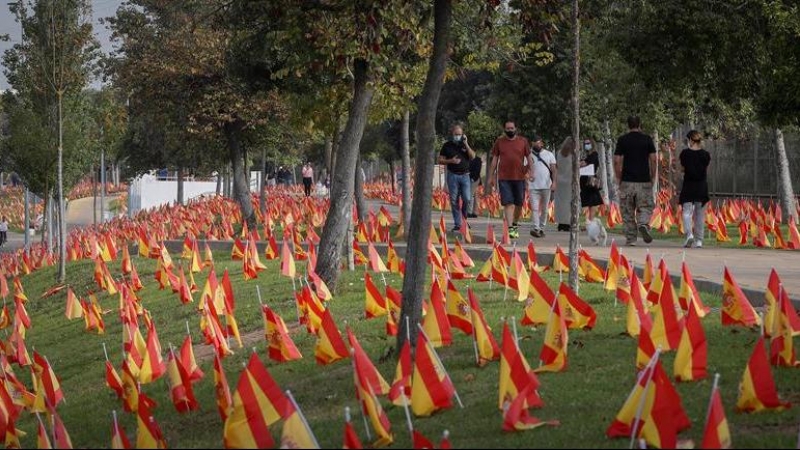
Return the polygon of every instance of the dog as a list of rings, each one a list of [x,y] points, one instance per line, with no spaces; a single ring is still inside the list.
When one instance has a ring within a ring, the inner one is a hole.
[[[590,242],[596,246],[601,246],[605,247],[607,244],[607,233],[605,228],[599,218],[595,218],[587,222],[586,229],[587,234]]]

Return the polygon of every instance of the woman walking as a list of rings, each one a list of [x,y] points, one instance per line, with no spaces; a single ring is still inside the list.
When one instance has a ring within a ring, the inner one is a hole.
[[[580,190],[581,204],[582,208],[587,208],[587,223],[593,220],[595,213],[596,207],[603,204],[602,194],[601,196],[598,174],[599,166],[599,157],[593,140],[584,138],[583,147],[586,156],[580,162],[580,167],[584,167],[592,165],[594,169],[594,175],[589,176],[585,175],[580,177]]]
[[[557,167],[556,176],[556,186],[554,200],[555,219],[557,224],[557,231],[570,231],[571,225],[572,171],[572,158],[574,143],[572,137],[567,137],[563,142],[556,154]]]
[[[307,198],[311,195],[312,186],[314,181],[314,172],[310,162],[306,162],[302,169],[302,179],[304,187],[304,193]]]
[[[679,198],[682,207],[683,223],[686,237],[684,247],[702,248],[705,229],[705,205],[709,200],[707,177],[708,169],[711,160],[709,152],[702,148],[702,136],[699,131],[693,130],[687,134],[688,147],[680,153],[680,161],[684,175],[683,182]]]

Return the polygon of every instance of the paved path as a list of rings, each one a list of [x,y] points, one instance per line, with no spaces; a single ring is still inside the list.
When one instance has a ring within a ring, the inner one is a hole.
[[[785,288],[795,300],[800,299],[800,251],[767,249],[721,248],[709,242],[703,249],[684,249],[680,242],[659,239],[655,233],[653,242],[647,246],[640,238],[636,247],[627,247],[618,243],[625,240],[622,235],[609,234],[608,247],[595,247],[589,242],[585,232],[580,232],[579,242],[595,261],[605,263],[609,255],[611,239],[616,238],[621,252],[638,268],[642,268],[648,251],[650,252],[655,267],[663,256],[671,275],[680,275],[681,263],[684,257],[695,281],[699,284],[706,282],[721,285],[723,278],[723,270],[726,265],[741,287],[748,290],[764,292],[770,271],[774,267],[778,273]],[[567,252],[569,244],[569,233],[555,231],[555,224],[549,224],[544,238],[532,238],[529,233],[531,227],[529,222],[522,222],[520,226],[520,238],[516,240],[517,246],[524,250],[530,240],[533,239],[537,254],[552,255],[558,245]],[[485,237],[488,224],[492,224],[497,238],[501,238],[502,228],[502,220],[482,218],[470,219],[471,231],[475,243],[466,248],[486,248]],[[452,226],[452,214],[445,210],[444,217],[449,230]],[[437,226],[440,216],[440,211],[433,211],[432,220]],[[376,213],[381,204],[377,202],[370,203]],[[397,214],[397,207],[390,207],[390,213]]]

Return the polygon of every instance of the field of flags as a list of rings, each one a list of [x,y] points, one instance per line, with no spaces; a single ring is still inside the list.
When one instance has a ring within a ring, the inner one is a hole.
[[[0,350],[0,432],[8,448],[24,444],[22,423],[34,426],[40,448],[71,448],[70,430],[87,436],[86,426],[111,430],[105,442],[115,448],[158,448],[190,446],[194,435],[220,431],[203,445],[232,447],[318,447],[322,435],[328,445],[354,448],[405,443],[418,448],[476,446],[480,439],[492,438],[493,447],[537,442],[537,436],[565,434],[573,417],[564,398],[579,398],[598,388],[610,414],[603,424],[605,434],[660,448],[674,447],[690,424],[701,429],[705,448],[733,446],[728,418],[746,412],[783,411],[790,406],[783,392],[800,401],[800,371],[792,341],[800,332],[800,320],[775,270],[768,277],[765,309],[759,313],[741,291],[732,273],[725,269],[720,307],[709,307],[695,287],[687,264],[683,264],[677,288],[664,261],[631,261],[613,244],[604,269],[583,249],[578,266],[583,283],[578,293],[558,279],[568,270],[567,255],[558,247],[552,267],[538,265],[534,243],[511,247],[506,230],[482,256],[459,241],[448,242],[443,219],[432,227],[428,254],[431,282],[416,335],[417,347],[403,346],[397,356],[386,353],[399,329],[402,296],[397,287],[405,265],[392,243],[402,231],[386,207],[369,213],[367,222],[358,224],[352,245],[357,271],[353,284],[335,296],[315,272],[317,233],[328,207],[324,199],[302,199],[284,192],[272,199],[256,230],[242,225],[236,204],[221,198],[157,209],[70,233],[68,248],[71,268],[67,285],[50,286],[54,257],[41,247],[4,256],[0,264],[0,328],[4,336]],[[714,380],[714,350],[727,343],[708,343],[707,330],[737,346],[744,343],[749,360],[703,394],[706,416],[687,412],[680,388]],[[607,386],[559,384],[596,371],[587,365],[616,365],[616,378]],[[100,408],[91,424],[61,419],[88,402]],[[70,340],[79,343],[83,364],[48,351]],[[572,446],[623,446],[601,432]],[[72,396],[59,375],[62,366],[71,371],[69,387],[82,387],[94,397]],[[479,433],[457,424],[473,413],[489,424]],[[231,240],[229,253],[211,252],[208,241]],[[346,415],[325,406],[328,396],[351,408]],[[590,351],[602,345],[615,349],[603,359]],[[203,429],[193,430],[191,417],[202,417]],[[181,252],[170,255],[171,241],[180,242]],[[304,384],[293,371],[316,382]],[[28,298],[31,284],[42,289]],[[632,268],[644,267],[641,280]],[[483,388],[474,393],[477,378]]]

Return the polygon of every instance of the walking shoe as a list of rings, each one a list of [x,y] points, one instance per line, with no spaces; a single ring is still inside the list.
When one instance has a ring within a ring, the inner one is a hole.
[[[537,229],[534,229],[530,230],[530,235],[534,237],[541,237],[542,235],[542,231]]]
[[[653,239],[651,234],[650,232],[650,228],[648,225],[642,224],[643,225],[639,225],[638,229],[645,243],[651,243]]]
[[[694,238],[692,235],[688,235],[690,236],[687,236],[683,246],[685,248],[690,248],[694,242]]]
[[[543,229],[540,229],[538,234],[540,235],[537,237],[545,237],[545,233]]]
[[[460,231],[460,227],[456,226],[454,226],[451,230],[451,232],[455,233],[459,233]]]
[[[476,218],[478,217],[477,214],[472,213],[468,213],[470,214],[467,214],[467,218]]]
[[[630,239],[626,240],[626,246],[635,247],[636,245],[636,239],[634,238],[635,239]]]
[[[703,242],[701,239],[697,239],[694,244],[694,248],[702,248],[703,246]]]
[[[509,227],[509,237],[513,239],[515,239],[519,237],[519,235],[518,228],[515,226],[511,226],[513,227]]]

